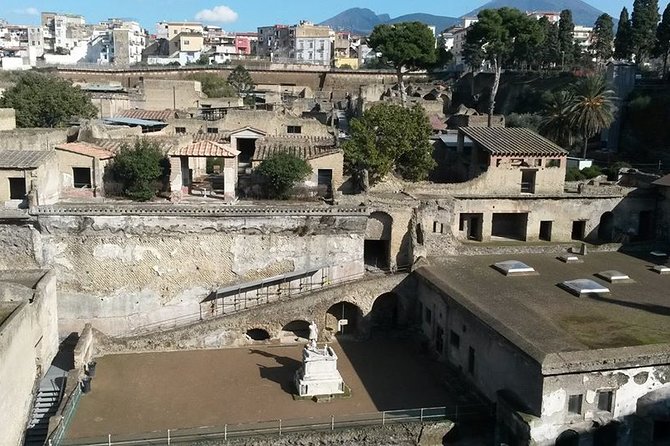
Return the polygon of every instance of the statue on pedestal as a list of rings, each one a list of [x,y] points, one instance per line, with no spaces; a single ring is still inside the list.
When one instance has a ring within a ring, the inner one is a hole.
[[[309,326],[309,343],[304,347],[302,356],[303,366],[295,373],[295,383],[299,396],[326,396],[340,394],[344,393],[345,384],[340,374],[337,369],[337,356],[332,348],[327,345],[320,349],[317,344],[318,334],[318,328],[313,320]]]

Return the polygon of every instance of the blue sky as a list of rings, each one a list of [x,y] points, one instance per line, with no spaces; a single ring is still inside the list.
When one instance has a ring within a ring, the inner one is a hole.
[[[198,17],[208,17],[216,21],[229,31],[253,31],[257,26],[278,23],[293,23],[301,19],[305,19],[317,22],[324,20],[350,7],[367,7],[378,13],[388,13],[393,17],[414,12],[424,12],[437,15],[460,16],[475,8],[485,4],[487,0],[350,0],[328,1],[318,0],[167,0],[0,0],[0,17],[15,23],[33,24],[39,22],[38,11],[52,11],[80,13],[86,17],[87,22],[92,23],[111,17],[129,17],[138,20],[153,33],[157,20],[192,20]],[[617,18],[623,5],[632,10],[632,0],[589,0],[592,5]],[[662,12],[669,0],[660,0],[659,5]]]

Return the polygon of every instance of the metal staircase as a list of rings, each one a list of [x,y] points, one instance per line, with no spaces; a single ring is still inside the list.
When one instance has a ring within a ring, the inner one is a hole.
[[[28,425],[25,435],[24,446],[41,446],[45,443],[48,432],[49,420],[56,412],[60,403],[65,386],[65,377],[62,370],[52,367],[53,371],[50,369],[46,376],[41,380]]]

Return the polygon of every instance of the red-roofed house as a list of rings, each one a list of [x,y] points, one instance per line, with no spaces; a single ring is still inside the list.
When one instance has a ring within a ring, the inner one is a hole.
[[[103,178],[106,166],[114,156],[114,153],[94,144],[85,142],[73,142],[55,146],[57,155],[60,177],[62,196],[79,197],[104,196]]]

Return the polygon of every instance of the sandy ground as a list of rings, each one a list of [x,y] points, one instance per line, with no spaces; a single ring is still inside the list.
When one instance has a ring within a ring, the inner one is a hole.
[[[444,371],[438,364],[416,353],[408,342],[398,341],[371,340],[366,342],[345,342],[333,345],[339,357],[338,367],[345,381],[352,389],[352,397],[324,403],[292,400],[292,377],[300,365],[302,346],[261,346],[248,348],[107,356],[98,360],[97,373],[92,383],[92,392],[83,396],[68,433],[69,439],[159,431],[208,426],[219,426],[270,420],[336,416],[400,409],[441,406],[453,404],[456,400],[441,383]]]

